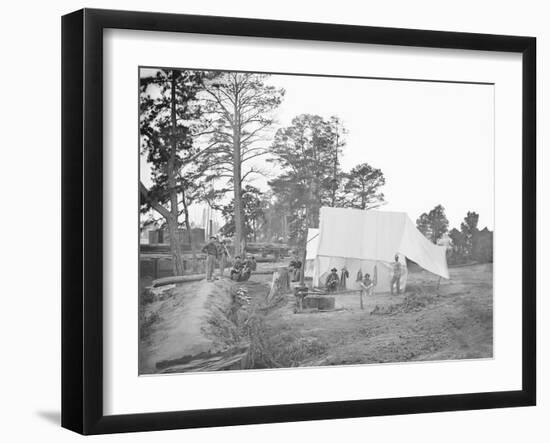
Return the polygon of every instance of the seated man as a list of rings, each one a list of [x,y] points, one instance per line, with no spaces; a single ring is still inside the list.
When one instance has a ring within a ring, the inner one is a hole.
[[[251,269],[248,262],[245,262],[245,263],[241,269],[237,281],[239,281],[240,282],[249,280],[251,273]]]
[[[361,287],[365,294],[366,295],[372,295],[373,290],[374,286],[374,282],[370,279],[370,274],[366,273],[363,279],[360,284]]]
[[[331,271],[326,280],[326,287],[328,292],[334,292],[338,289],[339,279],[336,268],[332,268]]]
[[[230,272],[230,278],[233,280],[238,281],[239,276],[240,276],[243,265],[240,256],[236,256],[234,261],[233,266]]]
[[[294,253],[290,260],[289,264],[289,268],[292,269],[294,269],[296,265],[297,258],[295,254]]]
[[[289,270],[291,281],[296,282],[300,280],[300,276],[302,264],[301,260],[298,257],[297,253],[295,253],[293,258],[291,261],[289,266]]]

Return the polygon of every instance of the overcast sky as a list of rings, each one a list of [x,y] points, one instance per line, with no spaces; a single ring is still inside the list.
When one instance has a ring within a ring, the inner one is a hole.
[[[445,208],[451,227],[458,227],[469,209],[480,213],[479,226],[493,229],[494,187],[494,87],[490,85],[435,83],[406,81],[272,75],[267,82],[286,90],[284,101],[276,111],[277,127],[288,125],[294,116],[304,113],[317,114],[327,118],[334,114],[340,118],[348,132],[341,162],[343,169],[348,170],[357,164],[366,162],[383,171],[387,184],[382,188],[388,203],[381,210],[405,211],[414,222],[422,212],[426,212],[441,203]],[[258,177],[253,184],[264,188],[266,180]],[[198,218],[203,213],[196,208],[192,213]]]
[[[277,113],[280,124],[287,125],[295,115],[302,113],[316,113],[325,117],[336,115],[341,118],[348,131],[347,144],[343,151],[342,166],[346,171],[358,163],[366,162],[382,170],[386,178],[386,184],[383,189],[388,204],[382,209],[407,212],[413,221],[421,214],[440,204],[445,207],[451,226],[458,226],[469,209],[480,213],[479,226],[493,228],[494,204],[494,87],[490,85],[457,84],[387,80],[289,76],[272,76],[271,83],[286,88],[286,98]]]

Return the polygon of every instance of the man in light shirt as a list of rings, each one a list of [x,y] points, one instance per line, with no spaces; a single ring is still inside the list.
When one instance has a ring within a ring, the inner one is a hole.
[[[402,265],[399,261],[399,257],[396,253],[394,263],[392,263],[392,278],[390,283],[390,287],[391,295],[394,295],[394,284],[396,287],[397,295],[401,294],[400,293],[400,280],[402,273]]]

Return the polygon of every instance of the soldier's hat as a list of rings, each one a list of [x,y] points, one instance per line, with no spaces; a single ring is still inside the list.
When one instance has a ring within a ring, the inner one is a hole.
[[[331,272],[335,272],[338,270],[336,268],[332,268],[331,271]]]

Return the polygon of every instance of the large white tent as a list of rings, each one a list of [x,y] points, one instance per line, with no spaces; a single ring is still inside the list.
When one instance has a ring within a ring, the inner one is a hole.
[[[305,274],[313,279],[314,286],[323,286],[330,269],[334,267],[340,272],[344,267],[351,273],[347,283],[347,289],[359,289],[359,282],[356,281],[359,269],[362,274],[369,273],[373,279],[376,275],[376,291],[382,292],[390,290],[390,285],[392,269],[391,265],[396,254],[406,270],[406,257],[432,273],[447,279],[449,275],[446,259],[446,247],[435,245],[426,239],[417,229],[406,213],[382,211],[322,207],[320,213],[320,229],[310,229],[308,233]],[[403,272],[400,283],[402,289],[406,288],[407,272]]]

